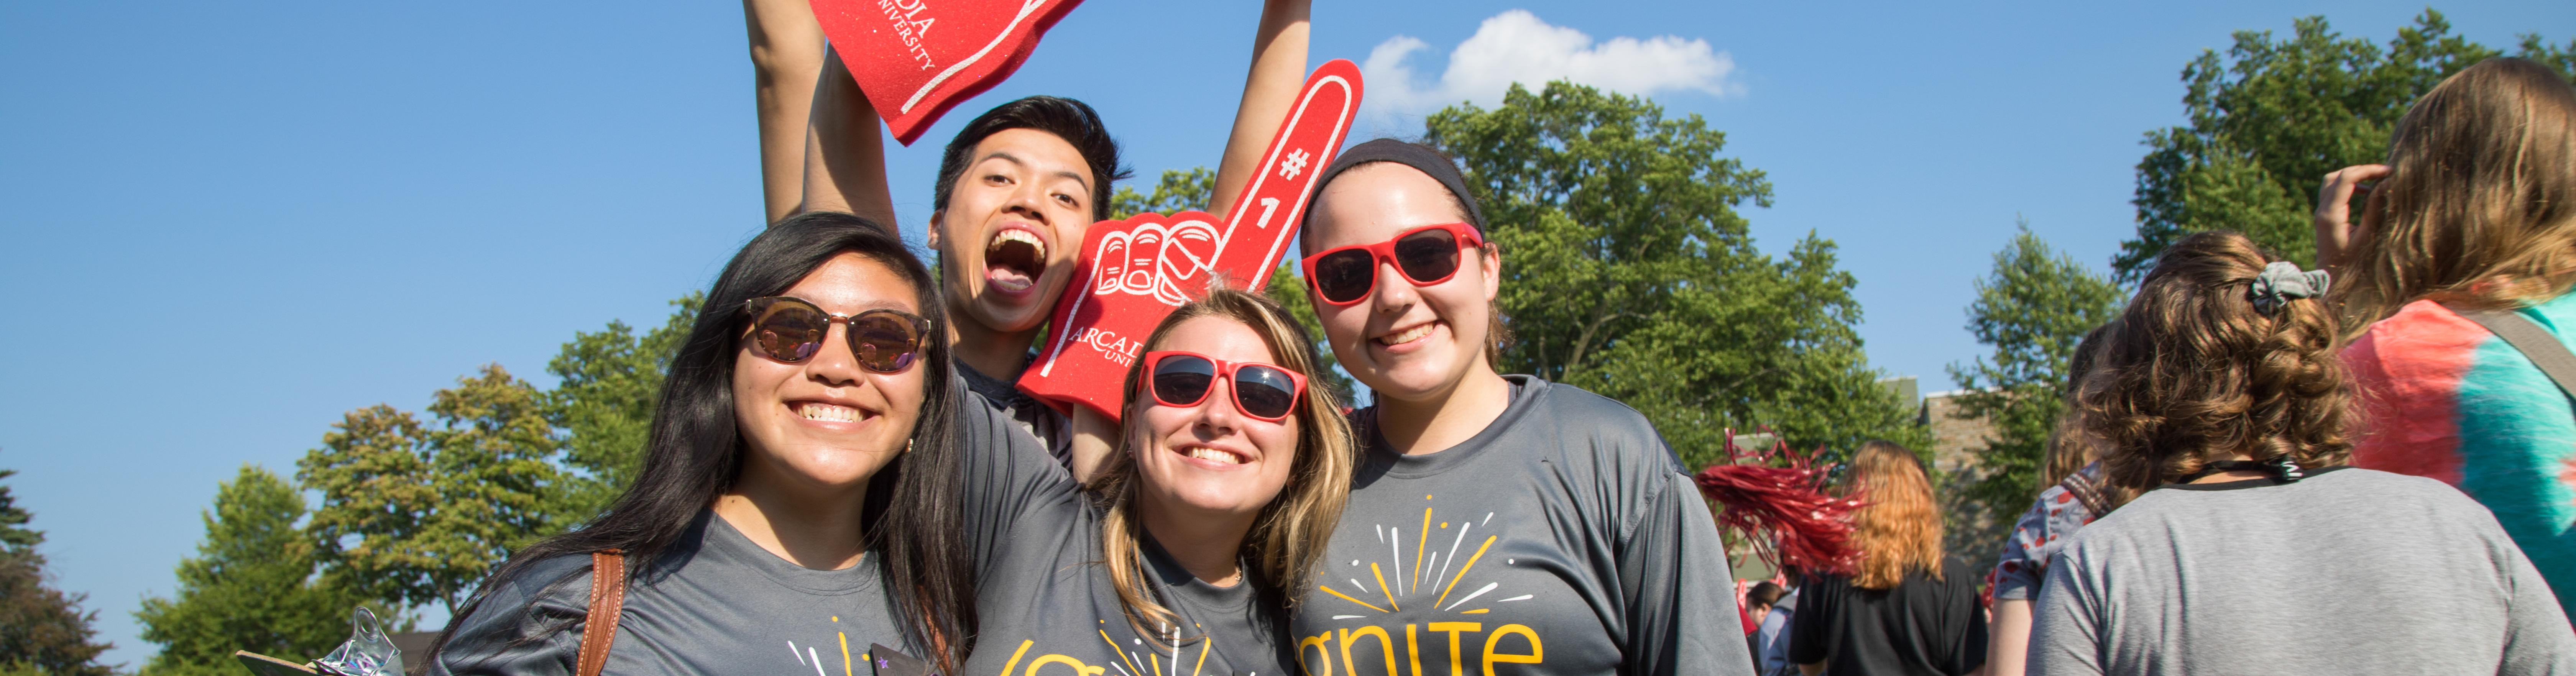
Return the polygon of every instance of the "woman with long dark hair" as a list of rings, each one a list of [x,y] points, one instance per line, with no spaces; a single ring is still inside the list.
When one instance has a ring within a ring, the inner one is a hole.
[[[844,673],[878,643],[946,667],[964,658],[975,632],[974,569],[961,529],[957,388],[946,351],[936,280],[889,228],[848,214],[817,212],[783,220],[748,242],[723,270],[672,363],[656,409],[638,478],[602,517],[578,530],[542,540],[517,553],[485,580],[433,646],[432,674],[567,674],[600,666],[621,673]],[[624,590],[618,618],[590,618],[593,586]],[[624,574],[600,579],[593,562],[621,566]],[[584,664],[584,646],[606,650],[603,661]]]
[[[1338,403],[1326,388],[1309,386],[1324,367],[1303,327],[1275,302],[1256,294],[1221,288],[1170,313],[1147,338],[1126,379],[1122,442],[1087,488],[996,415],[965,428],[969,532],[982,556],[981,639],[963,674],[1291,674],[1281,610],[1294,606],[1334,527],[1348,491],[1355,452]]]
[[[1801,585],[1799,606],[1791,632],[1789,658],[1806,674],[1886,674],[1959,676],[1984,666],[1988,643],[1975,572],[1962,561],[1942,553],[1943,526],[1929,479],[1918,456],[1899,444],[1871,440],[1856,452],[1850,466],[1849,489],[1865,503],[1854,515],[1853,545],[1862,552],[1855,573],[1812,575]]]
[[[1493,304],[1502,284],[1500,252],[1485,237],[1486,223],[1456,163],[1428,147],[1381,138],[1354,146],[1326,170],[1301,234],[1309,296],[1339,364],[1373,392],[1374,404],[1351,415],[1364,454],[1347,510],[1293,623],[1300,666],[1314,674],[1427,673],[1495,672],[1497,668],[1588,674],[1751,673],[1742,621],[1731,604],[1730,571],[1709,509],[1680,462],[1642,415],[1619,403],[1564,384],[1495,372],[1503,326]]]

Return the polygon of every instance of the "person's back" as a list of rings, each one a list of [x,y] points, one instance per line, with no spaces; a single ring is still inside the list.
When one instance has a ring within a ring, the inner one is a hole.
[[[2518,349],[2461,313],[2507,311],[2538,325],[2566,342],[2576,303],[2565,294],[2576,282],[2576,89],[2553,67],[2518,58],[2491,58],[2462,69],[2420,97],[2392,129],[2386,163],[2347,167],[2326,176],[2315,211],[2318,262],[2335,273],[2335,300],[2351,344],[2344,353],[2370,422],[2354,440],[2353,465],[2441,479],[2485,505],[2560,593],[2562,611],[2576,602],[2576,424],[2566,393]],[[2352,199],[2366,191],[2368,198],[2355,210]]]
[[[1987,620],[1981,606],[1977,571],[1941,551],[1942,526],[1927,473],[1915,452],[1887,441],[1870,441],[1853,453],[1846,495],[1864,505],[1854,512],[1852,543],[1862,556],[1847,574],[1813,574],[1800,590],[1800,604],[1792,622],[1788,659],[1799,668],[1837,675],[1963,675],[1977,670],[1987,662]]]
[[[1815,577],[1800,589],[1799,611],[1792,617],[1790,660],[1801,664],[1826,663],[1822,673],[1835,675],[1966,674],[1984,663],[1987,639],[1974,569],[1955,558],[1944,558],[1938,580],[1923,570],[1909,570],[1901,583],[1890,589],[1865,589],[1842,575]]]
[[[2084,529],[2066,545],[2043,588],[2030,655],[2031,674],[2390,673],[2576,673],[2576,638],[2543,580],[2482,506],[2437,481],[2363,469],[2329,468],[2290,484],[2267,479],[2170,486],[2150,492]]]
[[[2362,393],[2362,409],[2372,422],[2370,433],[2355,438],[2354,466],[2439,479],[2484,504],[2558,591],[2563,610],[2576,596],[2576,522],[2576,473],[2568,470],[2576,459],[2576,411],[2565,394],[2526,355],[2452,309],[2429,301],[2417,301],[2369,329],[2341,354]],[[2566,342],[2576,321],[2576,293],[2516,311]]]
[[[2325,272],[2303,270],[2233,231],[2189,235],[2168,248],[2140,285],[2074,403],[2081,426],[2095,441],[2109,485],[2143,494],[2082,529],[2053,559],[2034,614],[2029,674],[2240,674],[2447,673],[2576,674],[2576,639],[2543,579],[2485,509],[2436,481],[2349,467],[2353,408]]]

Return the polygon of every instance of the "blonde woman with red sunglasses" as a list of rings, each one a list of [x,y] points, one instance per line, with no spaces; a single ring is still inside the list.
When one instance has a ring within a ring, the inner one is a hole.
[[[1308,291],[1339,364],[1374,393],[1372,406],[1351,413],[1362,455],[1347,509],[1291,625],[1298,663],[1307,673],[1590,674],[1753,673],[1731,592],[1731,576],[1713,520],[1678,459],[1644,417],[1622,404],[1576,388],[1493,369],[1503,332],[1493,303],[1501,286],[1501,253],[1485,238],[1482,217],[1455,163],[1427,147],[1382,138],[1353,147],[1328,168],[1302,231]]]
[[[978,543],[980,635],[962,674],[980,674],[1289,674],[1284,614],[1318,562],[1347,495],[1355,453],[1339,404],[1326,390],[1308,386],[1320,361],[1309,335],[1275,301],[1221,287],[1173,312],[1150,334],[1127,379],[1121,443],[1086,487],[996,416],[969,426],[965,489],[971,539]]]

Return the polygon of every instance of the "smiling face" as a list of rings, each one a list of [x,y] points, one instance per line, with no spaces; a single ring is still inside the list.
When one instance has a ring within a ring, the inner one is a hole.
[[[1097,180],[1079,150],[1059,136],[1035,129],[1019,128],[994,133],[976,144],[962,173],[956,178],[946,206],[934,214],[929,244],[943,253],[942,274],[953,316],[1003,332],[1032,330],[1044,320],[1071,277],[1076,251],[1093,220],[1092,189]]]
[[[1371,293],[1356,304],[1336,305],[1308,294],[1336,358],[1345,369],[1372,389],[1375,396],[1416,402],[1443,396],[1471,373],[1488,369],[1484,354],[1493,302],[1499,290],[1499,258],[1488,250],[1464,249],[1457,274],[1438,284],[1417,288],[1390,263],[1379,262]],[[1323,189],[1312,209],[1302,237],[1306,254],[1344,246],[1380,243],[1412,227],[1467,221],[1445,186],[1417,169],[1391,162],[1378,162],[1347,169]]]
[[[1146,508],[1167,515],[1252,519],[1283,490],[1296,460],[1300,429],[1297,415],[1274,423],[1250,418],[1236,408],[1231,380],[1219,377],[1203,400],[1190,407],[1164,406],[1142,389],[1130,394],[1137,403],[1136,438],[1129,444],[1141,482],[1137,495]],[[1278,364],[1278,360],[1253,328],[1227,317],[1201,316],[1175,325],[1152,350],[1190,351],[1228,362]]]
[[[733,378],[733,398],[738,424],[748,447],[743,474],[745,481],[780,481],[813,491],[847,490],[863,483],[904,450],[924,404],[924,366],[917,361],[897,373],[878,373],[862,368],[851,351],[845,322],[833,324],[816,354],[797,364],[780,361],[760,350],[744,327]],[[827,261],[780,295],[801,298],[835,315],[850,315],[882,307],[920,314],[915,289],[893,267],[856,253],[844,253]]]

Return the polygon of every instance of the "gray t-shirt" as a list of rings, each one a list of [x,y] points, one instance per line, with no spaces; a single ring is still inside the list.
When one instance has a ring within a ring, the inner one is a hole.
[[[967,389],[981,398],[969,403],[979,403],[1012,422],[1014,426],[1032,437],[1040,447],[1060,464],[1070,467],[1071,458],[1070,422],[1066,416],[1033,397],[1017,389],[1016,382],[1020,374],[1015,373],[1006,379],[984,374],[962,361],[951,360]],[[1031,351],[1029,362],[1036,360],[1036,353]]]
[[[884,644],[918,657],[926,652],[906,645],[873,560],[842,571],[801,568],[761,548],[711,511],[702,512],[681,540],[629,586],[605,674],[686,673],[845,674],[870,672],[865,662],[870,644]],[[544,675],[573,673],[583,633],[592,579],[589,555],[566,555],[543,560],[502,588],[490,590],[429,668],[433,676],[476,674]]]
[[[1161,626],[1140,633],[1130,621],[1102,561],[1101,513],[1064,468],[1001,415],[971,404],[963,420],[966,525],[979,562],[978,641],[962,672],[964,676],[1087,674],[1091,676],[1289,676],[1274,602],[1262,602],[1249,580],[1221,588],[1196,579],[1148,539],[1141,548],[1150,590],[1187,625],[1171,631],[1183,641],[1177,648],[1152,638]]]
[[[1312,674],[1742,674],[1753,673],[1742,624],[1734,606],[1730,571],[1710,512],[1680,462],[1648,422],[1631,408],[1589,392],[1527,376],[1508,376],[1516,387],[1508,408],[1482,432],[1453,447],[1430,455],[1398,456],[1374,430],[1372,409],[1353,414],[1366,452],[1350,500],[1314,586],[1294,612],[1295,658]]]
[[[2035,612],[2029,667],[2031,674],[2576,674],[2576,635],[2545,582],[2484,507],[2434,479],[2339,467],[2287,485],[2264,480],[2166,487],[2143,495],[2079,531],[2051,563]]]

